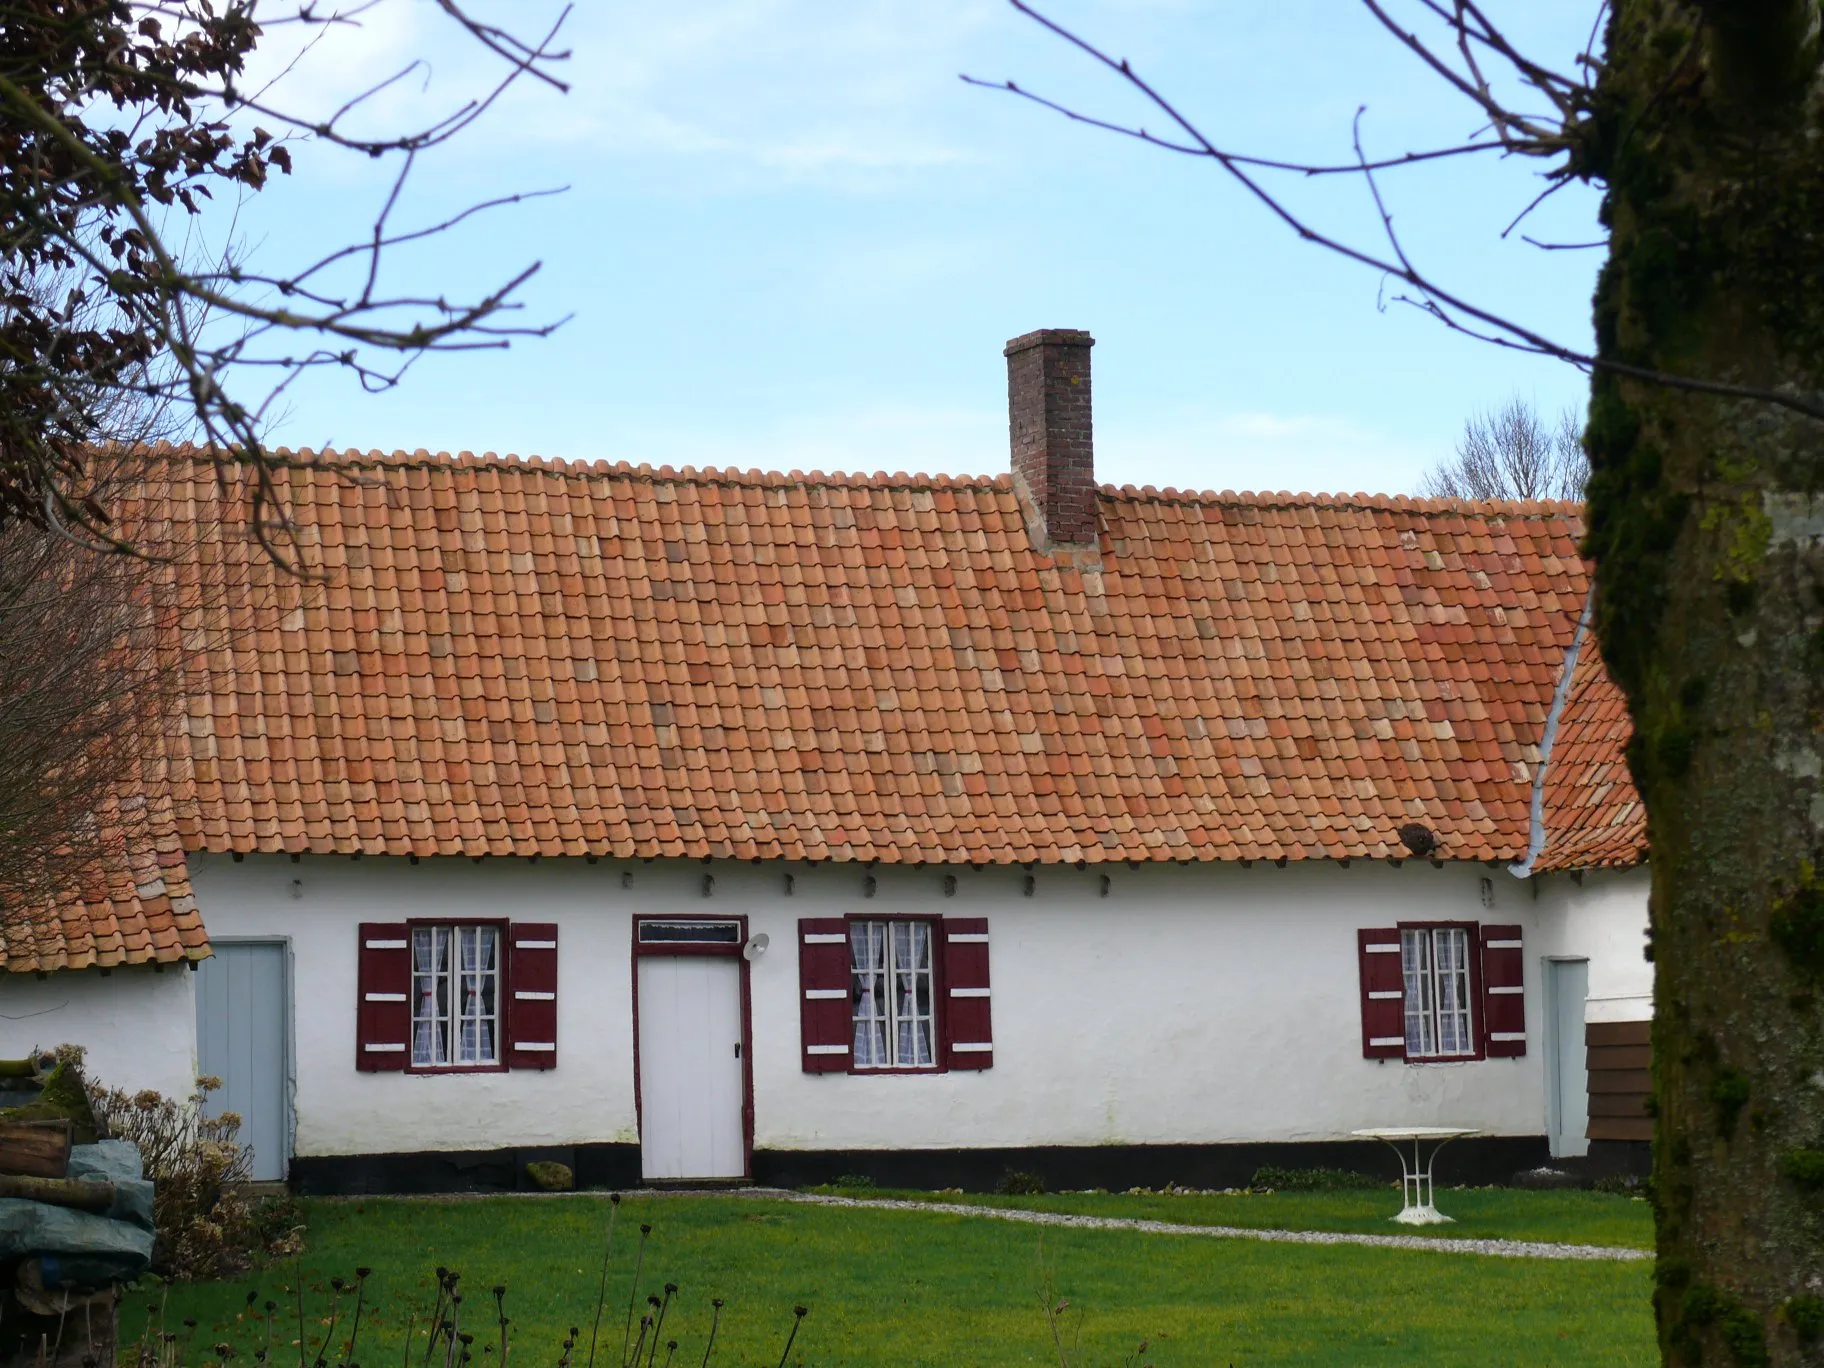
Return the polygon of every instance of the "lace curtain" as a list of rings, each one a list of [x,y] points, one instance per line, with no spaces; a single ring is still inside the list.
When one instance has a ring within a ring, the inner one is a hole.
[[[1409,929],[1401,932],[1407,1054],[1414,1056],[1464,1055],[1473,1053],[1469,989],[1468,934],[1461,928]]]
[[[413,1012],[412,1063],[419,1067],[497,1063],[497,1033],[500,966],[499,929],[490,925],[416,927],[413,931]]]
[[[853,1036],[852,1057],[858,1068],[931,1068],[935,1063],[931,928],[928,923],[908,921],[852,923],[850,933]]]

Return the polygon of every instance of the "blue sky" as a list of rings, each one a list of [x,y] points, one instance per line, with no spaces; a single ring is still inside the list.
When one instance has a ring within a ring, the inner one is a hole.
[[[567,184],[567,194],[492,213],[391,264],[400,283],[473,291],[538,259],[527,317],[574,316],[557,334],[501,352],[427,359],[396,392],[371,397],[338,376],[297,385],[269,437],[289,445],[491,450],[567,458],[790,469],[995,473],[1006,466],[1004,339],[1036,327],[1086,327],[1096,335],[1097,473],[1110,482],[1215,489],[1404,490],[1451,448],[1466,415],[1518,394],[1549,410],[1583,401],[1581,374],[1454,336],[1408,307],[1378,307],[1378,277],[1303,244],[1211,166],[1075,126],[1013,97],[967,88],[957,74],[1010,78],[1093,112],[1144,118],[1130,94],[998,0],[703,0],[664,5],[582,0],[569,22],[568,96],[525,84],[461,138],[416,166],[400,221],[429,221],[480,197]],[[1230,145],[1262,155],[1347,161],[1356,107],[1371,155],[1468,137],[1478,120],[1349,0],[1056,0],[1052,14],[1120,53]],[[1540,187],[1535,166],[1491,159],[1389,173],[1382,182],[1410,251],[1443,282],[1582,346],[1599,252],[1544,253],[1498,234]],[[375,121],[415,117],[481,89],[492,68],[425,0],[393,0],[318,49],[287,79],[295,98],[329,107],[411,55],[429,56],[430,72],[376,102]],[[294,176],[248,205],[238,228],[256,258],[275,268],[363,232],[385,183],[368,163],[305,145]],[[1590,34],[1590,0],[1507,0],[1494,6],[1532,53],[1567,68]],[[1359,180],[1283,182],[1289,197],[1321,223],[1373,243],[1377,225]],[[1580,190],[1557,197],[1529,225],[1535,235],[1569,241],[1594,237],[1594,196]],[[523,32],[557,11],[544,0],[478,6]]]

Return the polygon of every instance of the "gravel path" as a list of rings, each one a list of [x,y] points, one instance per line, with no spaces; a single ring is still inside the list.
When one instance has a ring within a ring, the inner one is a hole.
[[[1154,1234],[1314,1245],[1349,1245],[1511,1258],[1598,1261],[1642,1261],[1654,1258],[1652,1251],[1635,1248],[1492,1239],[1470,1239],[1192,1225],[1142,1219],[1101,1217],[967,1204],[820,1195],[773,1189],[746,1189],[751,1195],[810,1204],[867,1209],[935,1213],[1047,1226],[1138,1231]]]

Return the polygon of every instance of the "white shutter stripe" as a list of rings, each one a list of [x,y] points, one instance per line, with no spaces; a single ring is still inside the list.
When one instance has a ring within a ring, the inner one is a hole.
[[[1369,992],[1368,997],[1372,1000],[1400,1000],[1404,993],[1400,990],[1378,990]]]
[[[514,996],[516,1000],[545,1001],[554,1001],[556,996],[555,992],[540,991],[516,990]]]
[[[557,949],[557,942],[553,940],[516,940],[512,943],[515,949],[540,949],[553,950]]]
[[[1404,1037],[1371,1037],[1369,1042],[1371,1046],[1380,1047],[1404,1046],[1405,1042]]]
[[[363,995],[365,1000],[371,1002],[404,1002],[408,1000],[407,995],[403,993],[377,992],[368,992]]]
[[[404,1043],[368,1043],[363,1046],[364,1052],[383,1053],[402,1052],[406,1049]]]
[[[807,1054],[816,1055],[830,1055],[847,1054],[851,1051],[849,1045],[810,1045],[805,1047]]]
[[[952,944],[986,944],[989,940],[988,933],[947,933],[947,941]],[[959,1046],[954,1048],[963,1048]]]
[[[986,987],[956,987],[949,990],[949,995],[954,998],[990,998],[991,990]]]
[[[1523,941],[1516,939],[1512,940],[1490,940],[1485,942],[1485,948],[1492,949],[1523,949]]]
[[[1511,986],[1490,986],[1487,991],[1491,994],[1520,994],[1524,993],[1524,987],[1519,985]]]
[[[1488,1037],[1492,1041],[1501,1041],[1506,1042],[1523,1041],[1527,1038],[1524,1032],[1491,1032]]]
[[[804,944],[846,944],[848,939],[846,933],[807,933],[802,938]]]
[[[1401,946],[1398,942],[1388,943],[1368,944],[1363,949],[1368,953],[1392,953],[1397,954],[1401,952]]]
[[[370,939],[365,942],[365,948],[372,950],[402,950],[408,948],[408,942],[403,939]]]
[[[511,1045],[510,1049],[521,1051],[554,1052],[555,1046],[554,1042],[519,1042]]]
[[[992,1043],[959,1043],[953,1043],[950,1047],[953,1052],[964,1053],[985,1053],[992,1052],[993,1048]]]
[[[805,998],[811,1000],[839,1000],[849,997],[849,991],[844,989],[807,989],[804,993]]]

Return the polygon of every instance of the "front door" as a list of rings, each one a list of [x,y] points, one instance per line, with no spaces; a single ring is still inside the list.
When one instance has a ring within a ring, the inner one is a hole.
[[[1551,1155],[1558,1157],[1574,1157],[1588,1154],[1588,1087],[1584,1020],[1588,986],[1588,960],[1549,960],[1546,965],[1546,1057],[1548,1130]]]
[[[198,968],[196,990],[199,1073],[222,1079],[222,1087],[210,1095],[206,1107],[211,1116],[228,1110],[240,1114],[239,1144],[251,1150],[251,1179],[277,1182],[286,1176],[289,1153],[286,945],[276,942],[217,942]]]
[[[746,1176],[741,999],[741,958],[722,956],[646,954],[637,959],[642,1167],[647,1180],[737,1179]]]

